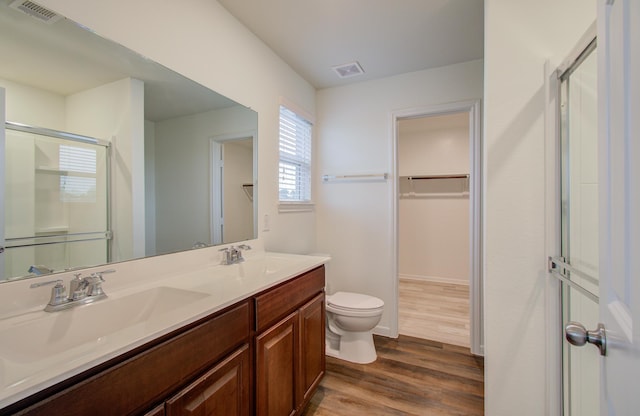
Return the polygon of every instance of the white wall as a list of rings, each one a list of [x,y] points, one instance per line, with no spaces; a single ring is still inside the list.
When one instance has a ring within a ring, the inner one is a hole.
[[[318,91],[317,110],[317,122],[316,173],[318,178],[325,174],[345,174],[392,173],[392,112],[399,110],[473,99],[482,97],[482,60],[460,64]],[[332,260],[328,268],[327,277],[330,293],[340,290],[356,291],[381,298],[385,303],[385,311],[376,332],[394,336],[397,332],[397,310],[396,277],[393,270],[392,229],[394,222],[392,211],[394,198],[391,187],[394,176],[386,181],[380,182],[322,183],[316,182],[318,251],[331,254]]]
[[[161,2],[150,0],[132,1],[126,0],[98,1],[70,0],[43,0],[38,3],[52,9],[94,30],[100,35],[113,40],[234,100],[257,111],[259,115],[259,171],[258,175],[259,219],[268,214],[270,218],[270,229],[267,233],[259,226],[260,236],[268,249],[298,252],[313,252],[315,239],[315,217],[314,213],[277,214],[278,120],[280,97],[284,97],[313,114],[315,110],[315,90],[247,29],[234,18],[215,0],[192,0],[186,5],[181,2]]]
[[[516,2],[505,0],[485,0],[485,80],[484,125],[486,185],[485,192],[485,413],[494,416],[518,414],[536,416],[550,413],[546,385],[546,335],[545,304],[546,260],[545,243],[545,130],[544,119],[545,109],[544,66],[546,59],[556,66],[566,56],[595,19],[595,1],[571,0],[544,0],[533,2]]]
[[[224,242],[234,242],[252,239],[254,230],[253,211],[253,200],[244,192],[243,184],[251,184],[253,180],[253,148],[251,139],[233,140],[224,142],[223,146],[224,162],[224,177],[223,194],[224,206],[223,210],[224,216]]]
[[[469,204],[468,179],[431,179],[427,180],[401,181],[399,186],[400,198],[398,202],[398,276],[469,285],[470,276],[469,235]],[[469,112],[462,113],[404,119],[398,121],[398,176],[461,174],[469,174]],[[405,195],[411,190],[415,191],[414,195]]]
[[[65,97],[60,95],[3,79],[0,79],[0,86],[6,89],[6,121],[16,122],[32,126],[45,127],[62,131],[65,131]]]
[[[415,175],[468,174],[470,169],[469,144],[469,115],[467,111],[458,113],[402,119],[398,121],[398,168],[400,176]]]

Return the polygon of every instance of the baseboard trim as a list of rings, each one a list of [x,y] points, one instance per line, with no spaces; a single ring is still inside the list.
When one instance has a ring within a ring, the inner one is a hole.
[[[396,333],[395,337],[393,333],[391,330],[388,326],[383,326],[379,325],[374,328],[372,332],[373,334],[378,335],[384,336],[388,338],[397,338],[398,336]]]
[[[414,280],[425,281],[437,283],[455,284],[469,286],[469,281],[465,281],[460,279],[452,278],[448,277],[432,276],[412,275],[400,274],[398,279]]]

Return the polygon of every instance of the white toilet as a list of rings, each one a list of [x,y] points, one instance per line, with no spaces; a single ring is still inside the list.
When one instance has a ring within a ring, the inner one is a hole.
[[[326,354],[337,358],[356,363],[366,364],[375,361],[377,357],[373,340],[372,331],[380,320],[383,312],[384,302],[378,298],[362,294],[347,292],[337,292],[326,298],[327,325],[326,334]]]

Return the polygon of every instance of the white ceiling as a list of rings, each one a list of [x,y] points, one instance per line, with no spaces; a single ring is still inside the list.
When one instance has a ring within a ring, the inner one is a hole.
[[[479,59],[483,58],[483,0],[218,0],[225,8],[271,48],[300,75],[318,89],[336,86]],[[340,79],[332,69],[333,66],[349,63],[357,60],[365,71],[364,75]]]
[[[483,58],[483,0],[217,0],[268,45],[298,73],[319,89]],[[0,66],[0,77],[66,95],[127,76],[145,80],[146,116],[152,120],[159,120],[236,104],[211,92],[203,93],[205,89],[163,68],[64,19],[52,25],[47,25],[7,7],[10,0],[0,0],[0,54],[11,57]],[[358,61],[365,71],[364,75],[343,79],[339,79],[332,66]]]

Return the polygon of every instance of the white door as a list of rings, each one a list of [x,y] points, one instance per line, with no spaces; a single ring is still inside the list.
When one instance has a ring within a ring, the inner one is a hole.
[[[607,355],[601,359],[601,415],[637,415],[640,411],[640,390],[637,378],[640,373],[640,256],[640,8],[639,0],[599,0],[598,11],[598,50],[599,151],[600,263],[600,319],[606,329]]]

